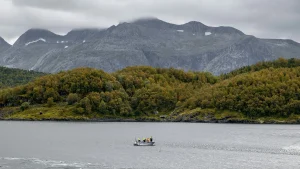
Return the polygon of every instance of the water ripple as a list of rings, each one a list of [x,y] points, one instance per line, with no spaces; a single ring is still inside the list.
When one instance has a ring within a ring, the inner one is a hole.
[[[229,151],[242,152],[259,153],[274,154],[278,154],[293,155],[300,156],[300,145],[295,145],[284,147],[277,147],[279,148],[273,147],[264,147],[255,146],[235,145],[231,145],[233,146],[228,145],[224,145],[220,144],[221,145],[211,144],[203,144],[191,143],[187,144],[183,143],[167,143],[163,145],[170,148],[177,148],[192,149],[211,150],[216,151],[214,150],[223,151]]]

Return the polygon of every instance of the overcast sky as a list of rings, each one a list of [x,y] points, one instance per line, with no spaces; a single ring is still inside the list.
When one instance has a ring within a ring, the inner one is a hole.
[[[105,28],[123,21],[132,20],[141,17],[155,17],[165,21],[177,24],[182,24],[193,20],[198,21],[210,26],[232,26],[248,34],[263,38],[278,38],[291,39],[300,42],[300,0],[0,0],[0,36],[10,43],[13,43],[22,33],[31,28],[45,28],[59,34],[64,34],[74,28],[89,27],[94,27]]]

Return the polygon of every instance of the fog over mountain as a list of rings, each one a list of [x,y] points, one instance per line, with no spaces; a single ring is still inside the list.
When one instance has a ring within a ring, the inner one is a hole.
[[[201,22],[211,26],[217,26],[221,25],[234,27],[242,31],[247,34],[262,38],[292,39],[300,43],[300,36],[299,32],[300,28],[300,1],[296,0],[236,0],[228,0],[224,1],[216,0],[151,0],[144,1],[140,0],[62,0],[0,0],[0,18],[1,22],[0,29],[0,36],[12,45],[18,37],[30,28],[39,28],[46,29],[61,35],[65,35],[70,30],[76,28],[106,28],[112,25],[116,25],[120,22],[128,21],[144,17],[154,16],[168,22],[178,24],[183,24],[193,20]]]

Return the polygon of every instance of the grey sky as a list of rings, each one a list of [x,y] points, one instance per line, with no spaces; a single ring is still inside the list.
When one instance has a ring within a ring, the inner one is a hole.
[[[248,34],[263,38],[278,38],[291,39],[300,42],[300,1],[298,0],[0,0],[0,36],[12,44],[22,33],[31,28],[45,28],[59,34],[64,34],[74,28],[91,27],[97,27],[104,28],[120,22],[136,19],[140,17],[155,17],[171,23],[180,24],[195,20],[210,26],[232,26]]]

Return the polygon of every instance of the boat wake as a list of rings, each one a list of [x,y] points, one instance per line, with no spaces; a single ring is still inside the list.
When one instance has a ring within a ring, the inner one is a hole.
[[[298,141],[293,144],[282,148],[285,150],[292,153],[299,153],[300,155],[300,141]]]
[[[108,169],[109,167],[102,165],[98,164],[86,163],[77,163],[79,162],[70,163],[63,161],[46,160],[42,160],[37,158],[23,158],[7,157],[3,157],[5,158],[0,158],[0,166],[1,168],[12,169],[18,168],[27,169],[73,169],[92,169],[101,168]]]
[[[282,148],[289,151],[293,151],[300,152],[300,145],[292,145],[290,146],[289,146]]]

